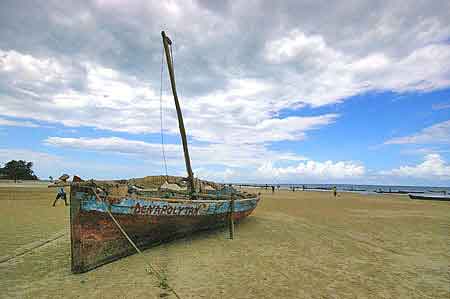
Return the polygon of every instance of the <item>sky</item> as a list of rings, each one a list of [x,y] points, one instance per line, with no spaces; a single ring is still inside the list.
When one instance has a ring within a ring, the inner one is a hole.
[[[194,176],[221,182],[275,183],[333,183],[450,186],[450,1],[440,1],[127,1],[109,0],[85,1],[5,1],[0,2],[0,166],[12,159],[33,160],[35,173],[41,178],[57,177],[62,173],[100,179],[140,177],[165,173],[161,142],[162,127],[168,174],[186,175],[175,109],[165,62],[160,31],[164,29],[172,41],[177,87],[187,133]]]

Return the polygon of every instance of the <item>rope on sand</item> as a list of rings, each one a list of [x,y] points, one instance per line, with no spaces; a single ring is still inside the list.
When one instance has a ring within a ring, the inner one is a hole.
[[[29,252],[34,250],[47,244],[63,237],[68,233],[61,233],[51,238],[40,242],[34,246],[30,247],[32,248],[27,248],[20,252],[14,255],[10,256],[1,257],[0,259],[0,263],[4,263],[11,260],[24,255]]]
[[[164,279],[162,275],[147,261],[143,253],[142,252],[131,239],[116,219],[110,211],[109,209],[106,209],[107,212],[116,225],[129,242],[141,256],[144,262],[147,266],[148,268],[146,269],[149,274],[153,274],[161,281]],[[175,290],[166,283],[167,289],[173,293],[176,297],[176,298],[181,299],[181,297],[177,294]]]

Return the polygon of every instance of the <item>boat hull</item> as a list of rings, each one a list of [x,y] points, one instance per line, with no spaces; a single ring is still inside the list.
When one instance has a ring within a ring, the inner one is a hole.
[[[410,199],[421,200],[429,200],[446,201],[450,201],[450,196],[448,195],[443,195],[425,194],[411,194],[413,193],[409,194]]]
[[[197,231],[213,229],[227,224],[230,218],[231,200],[196,200],[124,197],[113,201],[101,200],[88,190],[72,185],[71,192],[71,209],[70,213],[71,229],[71,252],[72,262],[71,267],[73,273],[82,273],[125,256],[136,253],[135,250],[118,228],[107,211],[109,210],[121,226],[140,249],[145,249],[163,242],[182,237]],[[238,221],[251,214],[259,201],[258,197],[234,200],[234,212],[232,216],[234,220]]]

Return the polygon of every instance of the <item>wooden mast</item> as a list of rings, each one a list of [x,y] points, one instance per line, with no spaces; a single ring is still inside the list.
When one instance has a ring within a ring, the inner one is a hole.
[[[183,146],[186,168],[188,175],[188,190],[192,195],[195,191],[194,184],[194,180],[190,160],[186,135],[182,114],[177,94],[175,80],[174,72],[171,54],[169,50],[169,46],[173,43],[166,35],[164,31],[161,32],[164,48],[170,78],[171,86],[176,108],[178,120],[179,128]]]

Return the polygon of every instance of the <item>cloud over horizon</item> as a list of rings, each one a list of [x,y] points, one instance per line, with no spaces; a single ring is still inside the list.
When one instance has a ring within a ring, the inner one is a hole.
[[[450,179],[450,164],[443,159],[440,154],[427,154],[424,158],[423,162],[413,166],[402,166],[386,171],[381,171],[380,175],[401,178],[417,178],[430,180],[437,180],[442,181]]]

